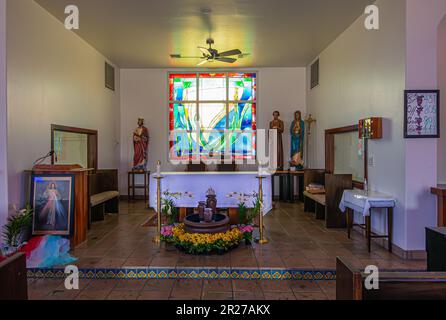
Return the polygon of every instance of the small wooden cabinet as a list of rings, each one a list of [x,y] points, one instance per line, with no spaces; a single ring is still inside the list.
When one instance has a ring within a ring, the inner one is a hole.
[[[380,117],[370,117],[372,118],[363,119],[359,120],[359,138],[362,139],[381,139],[383,130],[382,129],[382,118]]]

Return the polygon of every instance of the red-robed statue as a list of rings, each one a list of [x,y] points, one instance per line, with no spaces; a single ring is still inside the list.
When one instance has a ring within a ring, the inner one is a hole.
[[[144,119],[139,117],[138,122],[138,126],[133,133],[134,154],[133,165],[133,171],[146,171],[147,165],[147,152],[149,141],[149,134],[148,130],[144,125]]]

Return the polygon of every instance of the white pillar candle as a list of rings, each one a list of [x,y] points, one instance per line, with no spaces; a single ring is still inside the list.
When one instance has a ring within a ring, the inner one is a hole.
[[[159,160],[156,167],[157,176],[161,176],[161,164]]]

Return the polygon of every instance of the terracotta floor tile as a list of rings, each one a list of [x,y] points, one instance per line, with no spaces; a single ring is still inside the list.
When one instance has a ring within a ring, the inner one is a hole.
[[[150,279],[148,280],[147,280],[142,290],[145,291],[161,291],[170,293],[172,290],[175,280],[171,279],[161,280],[154,279]]]
[[[217,293],[231,292],[232,294],[233,289],[231,280],[204,280],[203,286],[203,290],[209,292],[219,292]]]
[[[141,291],[144,287],[146,283],[147,280],[118,280],[116,285],[113,291]]]
[[[81,291],[81,292],[76,298],[76,300],[105,300],[112,290],[113,289],[105,290],[89,290],[88,289]]]
[[[247,291],[235,291],[234,294],[234,300],[255,300],[253,301],[260,300],[265,300],[265,297],[262,291],[253,291],[255,292]]]
[[[140,300],[168,300],[170,296],[170,292],[164,291],[141,291],[137,299]]]
[[[293,292],[295,293],[316,292],[321,292],[321,289],[318,283],[318,281],[310,281],[298,280],[296,281],[290,281],[289,285]]]
[[[322,292],[306,292],[302,293],[295,293],[296,300],[326,300],[329,298]]]
[[[106,299],[107,300],[137,300],[139,296],[139,292],[137,291],[117,291],[113,290],[115,291],[110,292]]]
[[[264,292],[265,300],[296,300],[296,298],[292,292]]]
[[[232,280],[233,290],[236,291],[240,292],[247,291],[261,290],[260,284],[259,282],[261,281],[249,280]]]
[[[204,291],[202,295],[202,300],[233,300],[233,295],[232,291],[230,292],[208,292]]]
[[[292,292],[289,281],[280,281],[271,280],[267,281],[260,281],[260,286],[263,291],[276,292]]]

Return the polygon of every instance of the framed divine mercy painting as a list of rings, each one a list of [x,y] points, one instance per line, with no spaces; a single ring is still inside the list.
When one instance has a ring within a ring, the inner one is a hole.
[[[440,90],[405,90],[405,97],[404,128],[404,138],[439,138],[440,134],[440,118],[439,114],[440,110]]]

